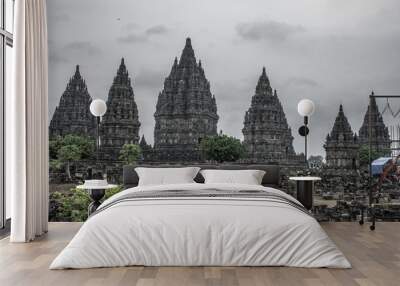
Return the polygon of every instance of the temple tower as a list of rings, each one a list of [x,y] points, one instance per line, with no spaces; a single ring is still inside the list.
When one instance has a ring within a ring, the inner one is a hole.
[[[259,78],[254,95],[251,101],[251,105],[245,115],[244,122],[244,127],[242,130],[244,137],[244,146],[246,150],[247,160],[255,163],[260,162],[286,162],[296,158],[295,152],[293,146],[293,138],[282,106],[276,92],[272,89],[264,67]]]
[[[369,104],[366,114],[365,114],[363,123],[359,131],[359,141],[361,145],[365,145],[369,146],[369,113],[371,110],[371,133],[372,149],[376,151],[389,150],[391,142],[388,129],[385,124],[383,120],[382,116],[379,110],[374,97],[372,97]]]
[[[92,99],[88,91],[85,81],[81,75],[79,69],[79,65],[77,65],[75,73],[68,83],[66,88],[61,97],[58,106],[55,110],[49,126],[49,134],[50,138],[58,135],[63,136],[69,134],[74,134],[84,136],[94,136],[96,128],[95,117],[91,114],[89,109]]]
[[[142,135],[139,145],[142,151],[143,153],[143,151],[147,151],[152,149],[151,145],[147,143],[147,142],[144,135]]]
[[[102,158],[108,160],[118,160],[120,150],[124,144],[138,144],[139,140],[139,133],[140,123],[138,119],[138,111],[130,78],[124,62],[124,58],[122,58],[117,74],[114,78],[113,83],[109,91],[107,102],[107,111],[102,120],[101,127],[101,146]]]
[[[142,136],[139,145],[141,149],[142,153],[142,159],[145,161],[150,161],[152,160],[153,150],[152,146],[149,144],[147,142],[143,134]]]
[[[217,125],[218,119],[216,101],[214,95],[211,94],[209,81],[206,79],[204,71],[200,61],[197,64],[190,38],[186,38],[186,43],[179,61],[175,58],[170,74],[164,81],[164,88],[159,95],[154,116],[155,118],[154,143],[155,159],[159,161],[196,161],[200,160],[199,143],[204,137],[208,136],[217,135]]]
[[[359,145],[357,136],[352,130],[347,118],[344,113],[342,104],[340,105],[339,112],[337,116],[333,127],[331,133],[327,135],[326,141],[324,147],[326,151],[326,163],[327,167],[334,168],[349,168],[356,169],[359,165]]]

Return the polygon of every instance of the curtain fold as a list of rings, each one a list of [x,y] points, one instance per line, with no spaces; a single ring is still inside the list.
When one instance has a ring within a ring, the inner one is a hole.
[[[48,225],[48,81],[48,60],[47,37],[46,0],[16,0],[15,5],[14,71],[13,75],[14,81],[14,91],[13,98],[9,99],[8,110],[6,114],[7,129],[6,148],[6,163],[9,170],[6,180],[6,187],[11,188],[11,231],[10,242],[28,242],[48,231]]]

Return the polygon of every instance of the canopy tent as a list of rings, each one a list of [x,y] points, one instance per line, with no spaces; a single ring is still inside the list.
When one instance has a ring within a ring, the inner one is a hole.
[[[385,167],[386,166],[391,163],[392,159],[392,157],[382,157],[373,161],[371,164],[372,175],[378,175],[382,174]]]

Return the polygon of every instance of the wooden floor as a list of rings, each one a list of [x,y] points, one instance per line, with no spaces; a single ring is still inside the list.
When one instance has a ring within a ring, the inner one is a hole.
[[[190,285],[225,285],[229,286],[240,285],[291,285],[381,285],[385,286],[400,285],[400,223],[378,223],[375,233],[369,230],[368,225],[360,226],[356,223],[325,223],[323,227],[344,253],[352,264],[353,268],[348,270],[334,269],[311,269],[280,267],[134,267],[91,269],[85,270],[48,270],[48,266],[54,258],[58,254],[80,227],[80,223],[51,223],[49,233],[41,239],[28,244],[10,244],[7,238],[0,241],[0,286],[7,286],[27,285],[31,286],[40,285],[67,286],[84,285],[138,285],[142,286],[165,285],[169,286]]]

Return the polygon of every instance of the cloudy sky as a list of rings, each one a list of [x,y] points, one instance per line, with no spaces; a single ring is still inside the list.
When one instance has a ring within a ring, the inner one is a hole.
[[[303,121],[297,113],[297,102],[303,98],[310,98],[316,103],[316,110],[311,119],[311,153],[324,155],[323,142],[327,133],[332,126],[341,102],[354,130],[358,132],[368,101],[368,94],[373,90],[381,94],[400,94],[400,0],[349,0],[345,1],[323,0],[282,0],[278,1],[256,0],[237,1],[229,0],[48,0],[49,47],[50,59],[49,113],[51,117],[70,76],[74,73],[75,65],[80,64],[82,73],[92,97],[106,99],[112,80],[123,56],[131,76],[142,127],[140,131],[149,142],[153,142],[154,112],[158,93],[162,90],[164,78],[168,75],[175,56],[180,56],[186,37],[191,37],[197,59],[201,59],[213,93],[216,97],[220,117],[218,128],[235,137],[242,138],[243,116],[249,105],[259,76],[264,65],[273,88],[277,89],[294,136],[296,153],[304,149],[302,139],[296,132]],[[391,105],[395,112],[400,106],[400,101]],[[387,121],[396,122],[393,118],[386,116]]]

